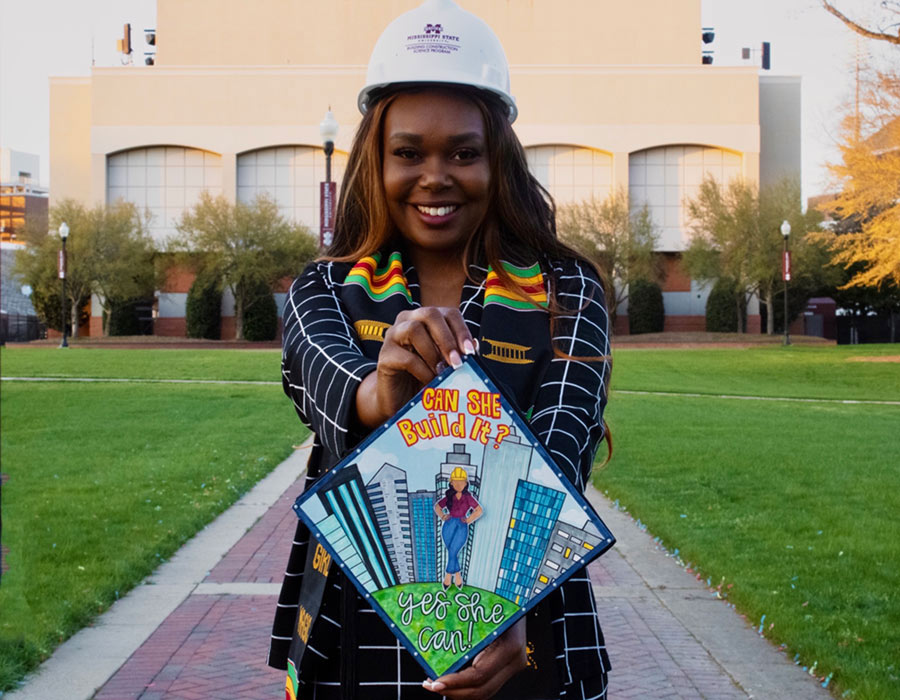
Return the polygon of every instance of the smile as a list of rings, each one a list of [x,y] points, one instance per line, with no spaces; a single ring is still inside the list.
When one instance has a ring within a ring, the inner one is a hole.
[[[415,205],[419,212],[428,216],[435,217],[441,217],[449,215],[458,209],[460,205],[448,205],[437,207],[428,207],[419,205]]]

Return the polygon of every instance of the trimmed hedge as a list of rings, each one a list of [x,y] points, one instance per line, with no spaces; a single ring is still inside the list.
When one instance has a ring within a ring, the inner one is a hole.
[[[737,309],[738,297],[739,293],[733,280],[729,278],[722,278],[717,280],[711,291],[706,304],[706,332],[728,332],[733,333],[742,331]]]
[[[243,319],[243,338],[248,341],[267,341],[274,340],[277,336],[278,319],[277,306],[271,289],[263,282],[259,282],[248,285],[247,296],[250,306],[245,309]]]
[[[654,282],[639,279],[630,284],[628,299],[628,318],[630,334],[654,333],[663,332],[665,315],[662,291],[659,285]]]
[[[186,304],[186,333],[188,337],[194,338],[219,339],[221,330],[221,305],[222,295],[217,279],[199,274],[192,284],[188,293]]]

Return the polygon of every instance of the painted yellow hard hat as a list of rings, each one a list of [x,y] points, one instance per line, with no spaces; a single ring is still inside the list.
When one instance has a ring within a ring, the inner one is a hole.
[[[455,467],[452,472],[450,476],[450,481],[468,481],[468,475],[466,471],[461,467]]]

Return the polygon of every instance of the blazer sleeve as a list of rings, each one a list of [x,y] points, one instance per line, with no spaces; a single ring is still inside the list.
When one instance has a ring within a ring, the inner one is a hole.
[[[354,328],[341,303],[338,290],[344,279],[334,280],[335,264],[330,262],[318,262],[310,264],[291,286],[283,311],[283,339],[282,378],[284,391],[291,399],[300,418],[315,434],[325,450],[339,458],[361,438],[352,429],[356,391],[364,378],[376,368],[376,362],[363,354]]]
[[[577,260],[568,260],[554,266],[552,282],[556,287],[556,300],[563,312],[554,318],[551,327],[552,343],[555,351],[538,388],[530,424],[559,466],[579,490],[583,491],[591,471],[597,447],[604,434],[603,412],[606,404],[611,365],[608,314],[602,285],[595,272],[589,265]]]

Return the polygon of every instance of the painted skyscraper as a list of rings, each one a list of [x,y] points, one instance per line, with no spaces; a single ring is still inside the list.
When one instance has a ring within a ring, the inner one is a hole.
[[[410,509],[412,522],[413,556],[413,563],[416,582],[426,582],[437,581],[436,545],[437,529],[437,520],[434,510],[435,492],[422,489],[409,494]]]
[[[454,468],[460,466],[464,468],[468,475],[469,491],[475,498],[479,500],[480,486],[480,478],[478,474],[476,465],[471,464],[471,455],[465,451],[465,443],[454,443],[452,452],[446,453],[445,461],[440,465],[440,470],[435,479],[436,493],[437,500],[443,499],[449,486],[449,478]],[[459,556],[463,580],[467,581],[469,563],[471,555],[475,529],[481,523],[476,523],[469,527],[467,541]],[[436,527],[436,581],[444,578],[447,555],[441,534],[441,527]]]
[[[410,510],[406,471],[386,462],[367,483],[366,488],[378,525],[389,555],[393,562],[398,576],[399,583],[408,583],[414,580],[410,516]]]
[[[327,489],[320,490],[317,494],[327,514],[335,516],[345,534],[351,542],[355,551],[360,553],[367,570],[375,585],[380,589],[397,585],[398,578],[389,556],[358,468],[355,463],[341,470],[329,484]]]
[[[577,527],[561,521],[556,523],[553,532],[538,573],[538,578],[532,593],[537,594],[546,586],[550,584],[572,566],[580,561],[586,554],[605,541],[599,534],[594,526],[586,520],[582,527]]]
[[[471,562],[466,580],[467,585],[479,587],[488,591],[495,590],[518,482],[527,478],[533,450],[531,446],[523,443],[513,430],[502,442],[497,449],[485,448],[481,472],[482,478],[479,499],[485,514],[478,520],[479,536],[472,549]]]
[[[332,514],[317,523],[323,535],[333,546],[338,557],[344,560],[346,566],[359,580],[361,584],[367,591],[372,592],[378,589],[367,569],[361,553],[350,539],[345,534],[336,516]]]
[[[524,605],[530,596],[557,520],[565,500],[565,493],[536,483],[520,480],[516,489],[512,512],[506,538],[506,543],[501,561],[496,593],[520,605]]]

